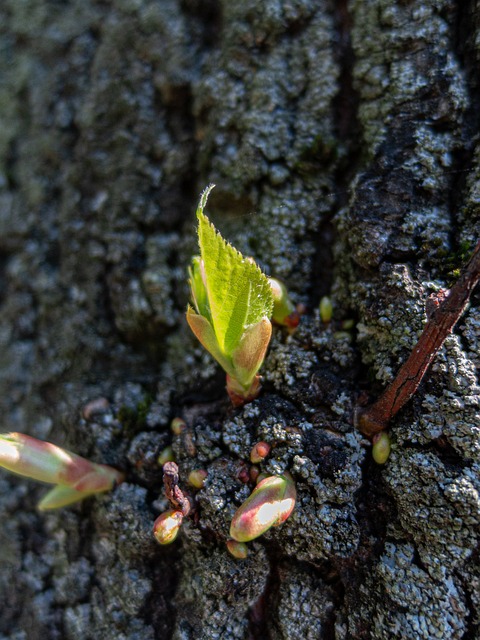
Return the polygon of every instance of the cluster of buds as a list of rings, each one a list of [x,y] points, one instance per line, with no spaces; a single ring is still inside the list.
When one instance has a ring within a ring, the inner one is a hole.
[[[72,504],[94,494],[109,491],[124,480],[124,475],[110,466],[94,463],[50,443],[19,433],[0,434],[0,466],[14,473],[40,481],[55,485],[44,497],[37,506],[41,510],[45,510],[58,508]]]
[[[282,476],[268,476],[259,482],[251,494],[235,513],[230,526],[230,536],[232,540],[227,542],[227,549],[236,557],[246,557],[246,548],[242,545],[260,536],[273,526],[278,526],[285,522],[294,509],[296,498],[296,490],[294,481],[289,473],[285,472]],[[231,541],[242,544],[235,544]]]
[[[177,463],[171,461],[164,464],[163,469],[163,478],[165,491],[165,495],[172,506],[172,508],[163,513],[155,520],[153,532],[155,538],[159,544],[164,545],[172,543],[176,539],[184,518],[190,514],[194,508],[194,500],[184,491],[179,487],[179,475]],[[189,475],[188,481],[191,486],[198,490],[203,487],[208,473],[202,469],[192,471]]]

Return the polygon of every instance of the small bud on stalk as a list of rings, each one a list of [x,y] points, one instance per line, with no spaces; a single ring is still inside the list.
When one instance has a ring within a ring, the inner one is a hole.
[[[153,532],[156,539],[159,544],[164,545],[172,543],[176,538],[180,529],[183,519],[183,515],[181,511],[173,509],[171,509],[161,514],[155,521]]]

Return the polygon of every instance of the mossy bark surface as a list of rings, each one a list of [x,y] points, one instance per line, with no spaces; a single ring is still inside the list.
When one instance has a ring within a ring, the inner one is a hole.
[[[480,299],[477,293],[414,397],[391,423],[392,455],[383,467],[372,462],[370,445],[353,426],[353,412],[359,397],[378,397],[408,355],[425,323],[427,296],[449,286],[480,235],[480,166],[479,123],[480,4],[479,0],[264,0],[68,0],[4,0],[0,5],[0,431],[21,431],[123,470],[128,479],[112,493],[57,512],[39,514],[35,507],[45,488],[0,472],[0,640],[137,640],[472,639],[480,636],[480,385]],[[306,311],[294,335],[276,327],[264,367],[262,396],[239,410],[229,406],[223,374],[190,333],[184,317],[188,296],[186,268],[196,248],[194,213],[199,194],[210,181],[216,183],[207,212],[227,240],[285,285]],[[261,440],[273,446],[260,471],[278,475],[289,470],[296,482],[298,498],[292,517],[251,544],[247,560],[235,560],[225,549],[231,517],[253,488],[242,482],[252,446]],[[206,469],[206,485],[194,494],[197,508],[171,546],[159,547],[152,536],[153,521],[166,507],[157,455],[170,444],[174,449],[183,488],[191,470]],[[321,295],[333,298],[333,321],[323,324],[317,311]],[[174,416],[185,420],[187,429],[174,436],[169,425]]]

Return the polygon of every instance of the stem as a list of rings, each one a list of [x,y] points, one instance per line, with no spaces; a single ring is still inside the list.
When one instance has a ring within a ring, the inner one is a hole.
[[[166,496],[174,508],[182,512],[183,516],[188,516],[192,509],[192,502],[190,498],[186,493],[182,491],[178,485],[179,481],[178,467],[175,462],[170,461],[163,464],[163,479]]]
[[[375,403],[365,408],[358,407],[356,413],[356,425],[360,431],[370,438],[385,429],[389,422],[413,395],[417,389],[425,373],[448,336],[463,313],[468,302],[473,289],[480,278],[480,241],[479,241],[470,260],[464,269],[458,280],[443,299],[434,309],[430,316],[418,341],[407,360],[400,369],[395,379]]]

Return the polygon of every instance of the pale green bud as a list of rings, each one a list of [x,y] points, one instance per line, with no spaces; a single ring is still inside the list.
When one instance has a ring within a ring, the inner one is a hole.
[[[174,462],[175,460],[175,456],[173,450],[171,446],[168,446],[162,450],[157,459],[159,466],[163,466],[166,462]]]
[[[176,417],[171,421],[170,428],[174,435],[179,435],[185,430],[187,426],[184,420],[178,417]]]
[[[56,485],[43,499],[39,505],[40,510],[58,508],[73,503],[93,494],[110,490],[123,481],[124,475],[120,472],[108,466],[91,462],[73,453],[63,449],[51,443],[45,442],[21,433],[0,434],[0,466],[12,472],[40,481]]]
[[[321,298],[319,306],[320,316],[322,322],[327,323],[331,321],[333,313],[333,306],[330,297],[325,296]]]
[[[284,284],[275,278],[268,278],[270,286],[272,291],[274,303],[272,319],[275,323],[286,326],[292,329],[296,328],[300,322],[300,317],[289,297],[288,292]]]
[[[197,489],[202,489],[204,485],[206,479],[208,475],[207,471],[203,469],[199,469],[191,472],[188,477],[188,483],[192,486]]]
[[[375,462],[381,465],[385,463],[388,459],[390,455],[391,447],[391,442],[388,433],[384,431],[375,435],[372,440],[372,456]]]

